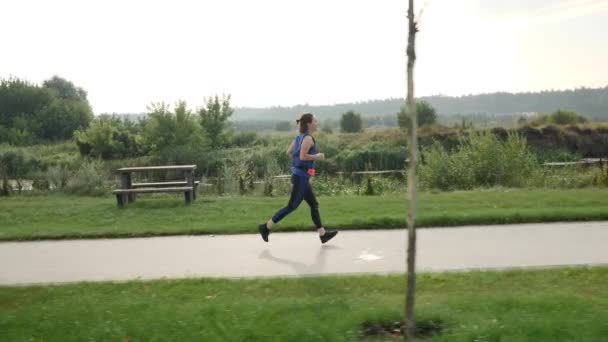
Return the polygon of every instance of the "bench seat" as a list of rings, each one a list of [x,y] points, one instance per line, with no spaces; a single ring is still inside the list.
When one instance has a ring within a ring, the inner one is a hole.
[[[187,182],[185,181],[174,181],[170,182],[162,182],[140,183],[135,183],[131,184],[132,188],[159,187],[164,187],[169,186],[173,187],[178,186],[187,186]],[[194,183],[195,187],[201,182],[199,181],[195,181]]]
[[[135,199],[134,195],[140,193],[166,193],[183,192],[184,194],[186,203],[189,204],[193,201],[195,194],[194,187],[186,186],[182,187],[175,187],[153,188],[144,188],[122,189],[113,190],[113,192],[116,196],[118,205],[121,207],[131,202]]]

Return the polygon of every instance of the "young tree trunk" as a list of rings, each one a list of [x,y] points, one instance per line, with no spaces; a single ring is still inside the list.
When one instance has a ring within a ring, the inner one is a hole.
[[[409,7],[407,16],[409,29],[407,51],[407,98],[406,102],[407,108],[411,121],[409,145],[408,200],[409,203],[407,216],[408,232],[407,265],[407,287],[405,309],[405,339],[410,341],[414,339],[415,327],[415,317],[414,313],[416,282],[415,264],[416,250],[416,235],[415,222],[417,206],[417,182],[416,171],[418,155],[417,130],[418,126],[416,108],[414,100],[414,66],[416,58],[415,49],[415,38],[417,31],[417,24],[414,19],[414,0],[409,0]]]

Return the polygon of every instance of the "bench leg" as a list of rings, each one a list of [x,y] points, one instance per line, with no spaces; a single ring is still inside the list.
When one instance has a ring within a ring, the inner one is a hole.
[[[130,203],[132,203],[136,201],[136,195],[138,194],[134,193],[132,193],[128,195],[129,204]]]
[[[123,207],[127,204],[126,200],[127,202],[126,196],[123,194],[116,194],[117,204],[119,207]]]
[[[193,200],[193,191],[189,190],[191,191],[187,191],[183,194],[185,195],[185,200],[186,204],[191,204]]]
[[[197,192],[198,184],[195,183],[194,185],[193,192],[193,200],[196,200],[197,198]]]

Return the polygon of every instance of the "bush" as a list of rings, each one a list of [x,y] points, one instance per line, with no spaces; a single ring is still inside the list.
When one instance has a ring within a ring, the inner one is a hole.
[[[179,101],[176,105],[174,111],[171,111],[169,106],[163,103],[154,104],[149,107],[148,119],[145,123],[142,134],[146,148],[157,154],[162,150],[168,147],[183,146],[190,146],[195,150],[200,151],[206,149],[209,145],[210,141],[208,137],[197,121],[196,117],[187,107],[185,101]]]
[[[70,177],[64,190],[70,194],[82,195],[99,196],[104,195],[107,191],[104,185],[105,180],[109,178],[103,164],[100,160],[83,160],[74,173]]]
[[[536,188],[553,188],[566,189],[590,187],[594,185],[596,172],[586,169],[582,169],[578,167],[542,167],[537,169],[530,175],[526,181],[526,186]]]
[[[552,120],[554,124],[561,125],[566,125],[584,123],[588,120],[581,115],[575,112],[559,110],[552,114]]]
[[[82,156],[88,156],[96,158],[111,159],[126,158],[140,155],[142,151],[141,137],[134,132],[132,128],[127,124],[118,118],[104,116],[94,120],[88,129],[83,131],[76,131],[74,135],[75,141]]]
[[[47,191],[51,188],[44,172],[37,172],[37,173],[33,175],[32,185],[32,189],[35,190],[43,191]]]
[[[254,132],[240,132],[231,136],[229,144],[229,146],[234,147],[245,147],[253,145],[256,141],[257,139],[257,134]]]
[[[416,103],[417,121],[418,127],[435,124],[437,120],[437,116],[436,111],[432,105],[425,101],[417,101]],[[397,115],[397,119],[399,127],[403,129],[409,129],[411,126],[411,121],[407,111],[407,107],[402,107],[400,111]]]
[[[69,170],[66,166],[56,165],[58,166],[53,166],[49,167],[45,174],[45,179],[49,186],[49,189],[54,190],[60,190],[64,188],[67,184],[69,177],[70,177]]]
[[[585,117],[578,113],[570,111],[561,110],[557,110],[556,112],[549,114],[542,115],[531,120],[530,123],[531,126],[536,126],[552,124],[559,125],[572,125],[584,123],[588,121]]]
[[[465,190],[473,188],[475,184],[473,169],[468,166],[468,155],[465,153],[455,153],[450,155],[442,145],[436,143],[426,150],[422,152],[422,157],[423,163],[420,167],[420,181],[424,187],[445,190],[461,189]]]
[[[293,125],[288,121],[281,121],[276,123],[275,130],[278,131],[283,132],[287,132],[293,130]]]
[[[361,115],[352,111],[348,111],[342,115],[340,123],[341,131],[345,133],[356,133],[362,131],[362,122]]]
[[[525,139],[515,134],[509,134],[506,140],[502,141],[490,132],[479,132],[460,138],[460,144],[453,153],[449,154],[443,146],[436,144],[422,153],[423,164],[420,168],[420,179],[424,186],[445,190],[462,189],[470,189],[478,186],[483,187],[502,186],[515,187],[524,185],[527,179],[538,167],[538,163],[533,153],[529,150]]]
[[[157,159],[160,164],[167,165],[188,165],[195,164],[200,158],[202,151],[188,145],[179,145],[177,146],[169,146],[161,149]]]
[[[599,187],[608,187],[608,166],[601,165],[603,166],[599,169],[595,169],[594,174],[594,185],[598,186]]]
[[[17,182],[18,191],[21,192],[23,187],[22,180],[34,174],[40,167],[40,163],[27,154],[23,151],[18,149],[10,149],[0,153],[0,178],[2,181],[2,189],[0,190],[0,194],[5,195],[9,195],[11,191],[11,188],[8,184],[8,179],[13,179]]]
[[[332,156],[333,153],[327,153],[330,158],[325,162],[318,163],[320,170],[333,172],[338,171],[346,172],[384,170],[400,170],[404,168],[406,157],[407,159],[407,148],[404,146],[384,146],[380,144],[371,144],[365,147],[349,150],[343,150]]]
[[[333,134],[333,129],[331,127],[327,126],[323,126],[321,129],[321,132],[327,134]]]

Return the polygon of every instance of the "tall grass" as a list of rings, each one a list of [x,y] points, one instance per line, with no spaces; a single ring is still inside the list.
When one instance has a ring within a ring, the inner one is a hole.
[[[104,195],[109,190],[104,186],[105,180],[109,178],[109,176],[105,170],[102,162],[98,160],[85,160],[87,159],[81,161],[80,165],[67,182],[65,189],[65,192],[72,194],[97,196]]]

